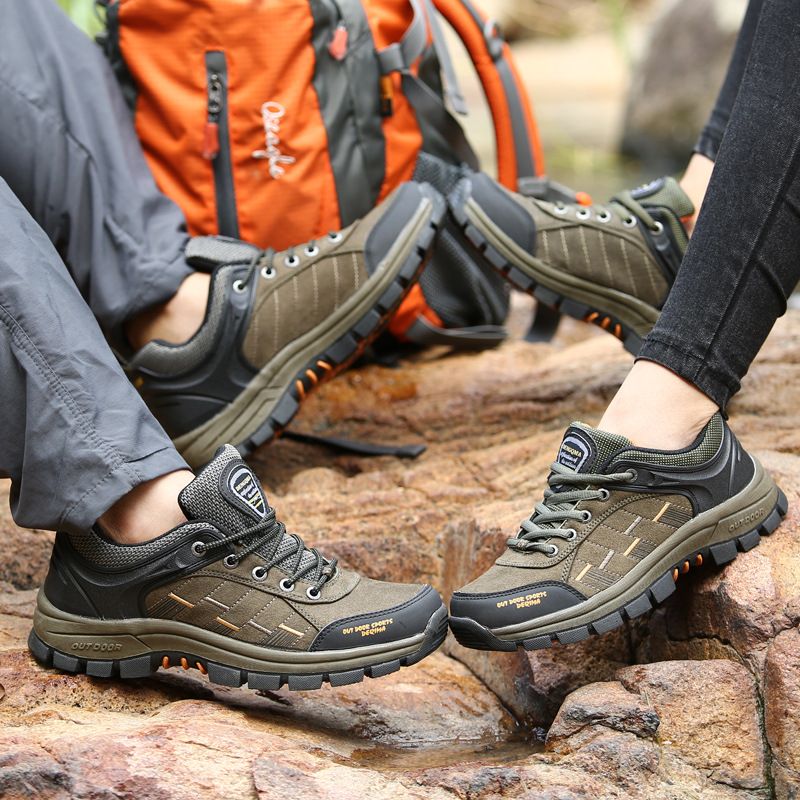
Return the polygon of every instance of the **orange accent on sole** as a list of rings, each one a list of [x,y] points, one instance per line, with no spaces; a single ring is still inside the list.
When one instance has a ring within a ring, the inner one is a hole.
[[[306,370],[306,375],[311,379],[313,384],[318,384],[319,380],[319,378],[316,373],[309,369]]]
[[[622,332],[621,327],[619,324],[615,324],[614,334],[618,339],[622,340]]]
[[[168,656],[164,656],[162,660],[162,668],[167,669],[171,667],[170,661]]]
[[[318,366],[327,371],[331,371],[333,368],[332,366],[323,361],[317,361],[317,366]]]
[[[597,319],[598,319],[600,315],[599,312],[592,312],[592,313],[585,317],[583,321],[589,322],[593,322]]]
[[[673,579],[676,583],[677,582],[679,574],[679,571],[676,567],[673,571]]]
[[[683,566],[681,570],[682,574],[686,574],[690,569],[690,563],[687,561],[685,561]]]
[[[701,566],[703,563],[703,558],[701,554],[697,554],[695,564],[697,566]]]
[[[202,673],[200,674],[207,675],[207,671],[200,662],[196,662],[196,665],[197,669]]]
[[[297,390],[301,400],[305,400],[306,394],[305,388],[301,380],[297,379],[296,384]]]
[[[611,322],[611,320],[609,317],[605,317],[602,322],[601,325],[602,328],[607,330]]]

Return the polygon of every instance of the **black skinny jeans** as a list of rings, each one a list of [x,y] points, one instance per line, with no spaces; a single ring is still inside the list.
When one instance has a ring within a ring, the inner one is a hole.
[[[697,386],[724,410],[778,317],[785,313],[788,298],[800,279],[800,4],[795,0],[751,0],[729,69],[716,106],[696,148],[716,162],[697,223],[674,286],[657,323],[638,356],[661,364]]]

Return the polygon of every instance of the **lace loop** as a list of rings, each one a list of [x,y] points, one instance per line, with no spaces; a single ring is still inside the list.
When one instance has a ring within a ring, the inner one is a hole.
[[[554,558],[553,548],[559,549],[549,541],[556,538],[571,542],[576,539],[576,531],[573,527],[562,528],[563,523],[572,521],[586,523],[592,518],[585,508],[579,511],[576,507],[581,500],[608,500],[608,491],[603,485],[634,480],[633,470],[610,474],[588,473],[577,473],[558,462],[553,462],[548,480],[549,488],[545,490],[543,501],[537,504],[530,518],[522,521],[519,532],[507,541],[509,547],[519,552],[539,552]]]

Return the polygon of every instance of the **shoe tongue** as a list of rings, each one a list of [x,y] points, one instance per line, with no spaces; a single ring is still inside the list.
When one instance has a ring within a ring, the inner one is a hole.
[[[232,445],[224,445],[217,450],[214,458],[180,494],[178,500],[182,510],[189,519],[206,519],[233,533],[248,527],[264,519],[269,507],[260,483],[250,468],[241,458],[237,450]]]
[[[667,175],[635,189],[631,193],[632,198],[646,207],[651,206],[665,206],[673,210],[679,219],[694,214],[694,205],[675,179]]]
[[[591,428],[579,422],[575,422],[566,430],[556,461],[578,473],[586,473],[595,472],[606,463],[613,453],[625,448],[632,448],[632,443],[626,437]]]

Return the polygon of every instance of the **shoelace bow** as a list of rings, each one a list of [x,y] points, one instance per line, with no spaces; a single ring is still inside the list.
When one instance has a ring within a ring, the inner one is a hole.
[[[311,589],[316,593],[335,574],[337,559],[326,560],[315,548],[308,548],[298,535],[290,534],[294,549],[276,556],[286,533],[285,525],[277,519],[275,509],[268,506],[266,517],[254,525],[236,533],[214,541],[197,544],[196,551],[202,553],[232,544],[248,543],[234,554],[228,555],[226,559],[232,567],[236,566],[248,555],[266,546],[265,552],[258,554],[267,559],[261,573],[264,577],[268,571],[279,563],[283,563],[283,568],[289,571],[289,579],[293,582],[307,575],[306,580],[312,583]],[[305,553],[312,555],[313,562],[301,567]],[[284,562],[294,556],[294,562],[290,570]]]
[[[508,546],[520,552],[540,552],[550,556],[556,555],[558,548],[546,540],[557,538],[570,541],[578,534],[573,528],[545,527],[550,524],[562,524],[569,521],[588,522],[587,511],[574,508],[581,500],[607,499],[607,490],[601,487],[605,484],[629,482],[635,479],[635,473],[631,470],[621,473],[604,474],[588,473],[577,473],[558,462],[552,462],[548,482],[550,487],[544,491],[544,500],[536,505],[534,512],[529,519],[522,522],[518,534],[507,541]],[[601,488],[579,488],[597,486]]]
[[[613,209],[628,224],[632,224],[636,219],[640,220],[648,229],[654,232],[658,232],[662,229],[662,225],[654,219],[641,203],[634,199],[630,190],[626,190],[615,196],[605,205],[594,205],[590,207],[599,215],[610,215],[609,207]],[[563,202],[559,201],[553,204],[561,211],[569,207]]]

